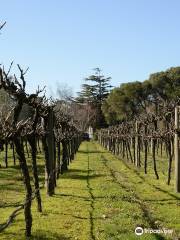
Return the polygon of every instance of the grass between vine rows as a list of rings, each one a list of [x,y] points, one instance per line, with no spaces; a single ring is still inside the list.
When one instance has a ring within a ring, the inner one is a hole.
[[[113,240],[120,239],[124,240],[139,239],[174,239],[180,235],[180,213],[179,209],[180,201],[180,195],[174,193],[173,180],[170,186],[166,186],[165,173],[160,174],[160,180],[156,180],[151,169],[148,175],[143,174],[143,169],[139,171],[134,167],[126,164],[102,148],[96,142],[84,142],[81,146],[75,160],[70,164],[69,169],[65,174],[61,175],[57,183],[56,194],[52,197],[47,197],[44,189],[41,190],[43,209],[43,213],[36,212],[36,200],[33,201],[32,212],[33,218],[32,239],[36,239],[87,240]],[[13,210],[23,201],[25,193],[20,172],[18,166],[13,166],[10,151],[9,156],[9,168],[5,169],[2,165],[0,169],[0,225],[4,222]],[[22,212],[8,228],[4,232],[0,234],[0,239],[5,240],[20,240],[25,239],[24,234],[24,217]],[[134,231],[137,226],[141,226],[144,228],[162,228],[173,229],[173,235],[144,234],[141,236],[136,236]],[[44,181],[44,160],[42,155],[38,155],[38,163],[41,185]],[[149,157],[149,166],[151,161]]]

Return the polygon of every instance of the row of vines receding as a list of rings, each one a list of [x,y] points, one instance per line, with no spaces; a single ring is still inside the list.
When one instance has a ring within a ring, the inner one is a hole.
[[[134,120],[128,121],[124,120],[122,123],[102,129],[98,131],[98,141],[105,148],[126,161],[131,164],[134,164],[139,170],[143,167],[145,175],[152,169],[157,180],[160,176],[159,171],[162,171],[162,166],[158,170],[158,165],[161,161],[163,165],[163,175],[167,176],[167,184],[170,184],[172,177],[172,172],[175,179],[175,191],[180,193],[180,163],[179,148],[180,150],[179,141],[179,101],[173,101],[169,102],[159,102],[158,108],[154,111],[152,110],[142,114],[134,116]]]
[[[32,221],[31,205],[33,199],[37,199],[37,211],[42,212],[43,208],[41,200],[41,189],[45,186],[40,186],[39,179],[39,174],[37,164],[37,153],[44,154],[45,178],[45,184],[47,191],[47,195],[51,196],[55,193],[56,181],[64,171],[68,169],[69,163],[73,160],[76,153],[81,142],[81,138],[82,134],[77,121],[74,121],[72,115],[68,114],[67,107],[63,101],[56,101],[48,100],[45,96],[44,89],[38,89],[34,94],[28,94],[26,91],[26,86],[25,75],[28,69],[24,71],[18,64],[19,74],[20,72],[19,78],[15,75],[10,74],[12,63],[9,70],[5,72],[4,68],[0,67],[0,91],[4,91],[10,100],[10,104],[5,109],[1,108],[0,125],[0,150],[5,153],[4,160],[0,165],[1,168],[8,168],[8,152],[10,148],[12,150],[14,166],[18,164],[21,171],[26,193],[24,203],[20,204],[12,213],[9,217],[6,222],[0,224],[0,233],[9,226],[22,209],[24,211],[26,230],[26,234],[27,238],[31,235]],[[33,178],[31,181],[30,171],[32,167]]]

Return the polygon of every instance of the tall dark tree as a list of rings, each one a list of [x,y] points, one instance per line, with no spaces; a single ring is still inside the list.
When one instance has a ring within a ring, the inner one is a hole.
[[[107,122],[110,124],[116,124],[126,119],[134,119],[134,117],[144,113],[152,112],[156,114],[169,102],[174,102],[179,101],[180,97],[180,67],[174,67],[176,68],[171,68],[161,72],[154,73],[150,75],[149,79],[143,82],[138,82],[138,81],[127,83],[122,84],[118,87],[114,88],[108,96],[108,98],[103,102],[102,109]]]
[[[102,112],[101,108],[104,101],[107,97],[112,86],[110,84],[111,77],[107,77],[107,78],[103,75],[101,74],[101,70],[98,68],[94,68],[96,69],[92,69],[95,71],[93,75],[91,75],[84,80],[87,82],[91,82],[89,83],[82,84],[82,88],[81,92],[78,93],[77,101],[79,102],[88,104],[92,106],[96,111],[94,125],[95,129],[96,128],[104,127],[106,124],[103,112]]]

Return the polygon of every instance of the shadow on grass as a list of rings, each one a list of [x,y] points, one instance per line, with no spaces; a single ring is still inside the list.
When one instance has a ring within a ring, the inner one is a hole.
[[[14,207],[12,208],[17,207],[18,207],[23,203],[19,201],[20,202],[12,203],[0,203],[0,208],[5,208]]]
[[[63,215],[68,216],[72,216],[70,217],[76,218],[82,220],[89,220],[89,217],[85,217],[81,216],[77,215],[79,216],[73,214],[63,213]],[[102,220],[102,217],[93,217],[93,220]]]
[[[68,197],[77,198],[87,201],[91,201],[91,197],[79,196],[80,195],[66,194],[61,193],[59,194],[54,194],[53,197],[59,198],[64,197]],[[94,197],[94,199],[102,199],[106,198],[103,196],[101,197]]]
[[[144,199],[144,201],[155,202],[168,202],[169,201],[174,202],[177,200],[175,199]]]
[[[89,177],[86,175],[71,174],[67,174],[69,175],[62,175],[63,180],[64,179],[68,178],[69,179],[75,179],[82,180],[86,180],[89,179],[87,178],[92,179],[100,177],[102,177],[106,176],[102,174],[98,174],[90,175]]]
[[[0,191],[16,191],[14,192],[21,191],[22,193],[22,186],[21,185],[17,185],[14,183],[8,183],[0,185]]]
[[[69,173],[73,172],[71,173],[76,172],[79,173],[77,172],[83,173],[87,173],[88,171],[88,170],[80,169],[69,169],[68,172]],[[92,170],[90,170],[90,171],[94,171]]]
[[[16,171],[12,171],[10,168],[4,169],[0,168],[0,175],[1,181],[3,179],[7,180],[11,179],[11,180],[15,178],[15,176],[14,175],[18,173]]]
[[[97,150],[93,151],[89,151],[88,153],[88,150],[79,150],[78,153],[90,154],[93,153],[107,153],[104,151],[105,152],[101,151],[95,151]]]
[[[11,169],[14,169],[19,170],[20,168],[19,164],[15,165],[11,165],[7,168],[3,167],[5,169],[9,169],[7,170]]]
[[[68,240],[73,239],[62,234],[55,233],[52,231],[36,230],[36,232],[32,233],[32,236],[27,240]],[[8,237],[7,238],[7,239],[20,240],[26,239],[26,237],[22,238],[22,236],[19,236],[19,233],[11,233],[4,231],[4,232],[0,234]]]
[[[3,170],[10,172],[12,172],[12,170],[19,170],[20,168],[18,164],[14,165],[9,165],[7,168],[2,164],[0,168],[0,170],[4,171]]]
[[[180,204],[178,200],[174,199],[160,199],[162,200],[154,199],[145,199],[142,201],[147,202],[155,202],[157,204],[162,205],[166,205],[168,208],[168,205],[175,205],[180,206]]]
[[[66,235],[54,233],[50,231],[46,231],[42,230],[44,231],[36,231],[33,235],[29,240],[68,240],[72,239],[69,237],[64,236]]]
[[[180,200],[180,197],[176,196],[173,194],[161,188],[154,185],[150,185],[152,186],[157,190],[169,195],[170,196],[176,199],[176,200]]]

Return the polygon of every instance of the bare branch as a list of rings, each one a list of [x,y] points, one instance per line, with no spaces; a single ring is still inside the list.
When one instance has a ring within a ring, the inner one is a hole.
[[[7,73],[7,77],[8,76],[11,70],[13,64],[13,60],[10,65],[9,69]]]
[[[6,25],[6,21],[1,25],[0,26],[0,30]]]
[[[18,63],[17,65],[21,74],[20,79],[22,80],[23,84],[22,88],[21,86],[22,90],[26,90],[25,89],[26,84],[24,76],[27,72],[29,70],[29,66],[24,72],[23,70],[20,66]]]

